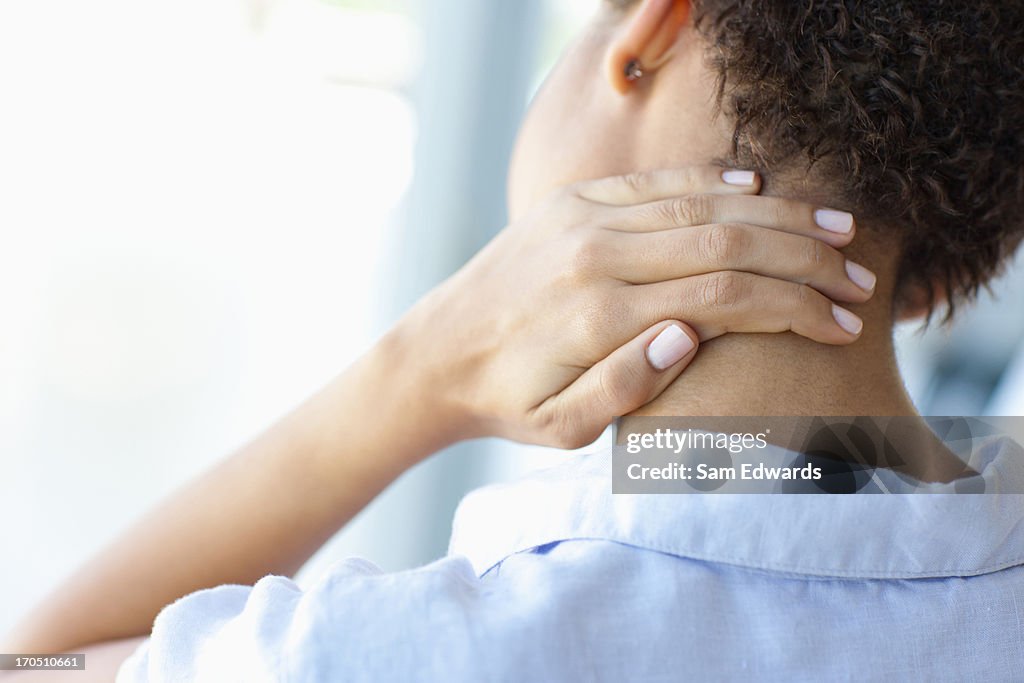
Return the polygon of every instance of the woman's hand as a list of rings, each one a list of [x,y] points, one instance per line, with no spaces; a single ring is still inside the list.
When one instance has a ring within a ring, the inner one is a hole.
[[[754,173],[695,167],[582,182],[556,192],[527,216],[510,225],[460,271],[420,302],[385,342],[415,369],[435,421],[450,426],[449,440],[490,435],[564,447],[588,444],[615,418],[642,406],[662,392],[692,360],[697,343],[729,332],[793,332],[826,344],[848,344],[859,336],[862,321],[832,301],[864,302],[873,294],[874,276],[838,252],[854,238],[852,215],[785,199],[757,196],[761,184]]]

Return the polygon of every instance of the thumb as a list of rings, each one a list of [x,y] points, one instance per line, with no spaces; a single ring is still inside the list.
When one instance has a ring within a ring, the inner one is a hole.
[[[678,321],[664,321],[653,326],[623,345],[588,370],[559,394],[559,400],[551,407],[562,413],[557,421],[560,425],[569,425],[574,434],[566,435],[570,442],[586,445],[596,439],[614,418],[630,413],[656,398],[679,376],[694,358],[699,342],[697,333],[686,324]]]

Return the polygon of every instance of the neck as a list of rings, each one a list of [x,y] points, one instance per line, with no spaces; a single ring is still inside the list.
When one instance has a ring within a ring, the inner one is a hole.
[[[896,363],[890,317],[861,306],[857,312],[866,320],[864,336],[849,346],[825,346],[793,334],[729,334],[702,344],[697,356],[684,373],[657,399],[620,421],[620,432],[644,431],[643,425],[631,416],[727,417],[790,416],[914,416],[918,414],[903,385]],[[951,481],[972,473],[934,437],[923,422],[905,431],[912,448],[902,450],[903,459],[897,469],[922,481]],[[784,431],[780,431],[772,441],[785,446]],[[883,457],[877,464],[884,467],[894,466]]]
[[[848,346],[824,346],[793,334],[731,334],[703,343],[697,356],[681,377],[657,399],[633,414],[672,416],[868,416],[915,415],[916,411],[905,390],[897,368],[890,326],[873,333],[868,331],[869,320],[865,320],[865,336]]]

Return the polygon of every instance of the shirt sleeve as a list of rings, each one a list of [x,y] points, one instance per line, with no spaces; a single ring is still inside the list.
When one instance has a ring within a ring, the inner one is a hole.
[[[223,586],[190,594],[163,609],[155,621],[152,634],[120,668],[116,683],[158,683],[188,681],[309,681],[338,680],[355,681],[408,680],[429,672],[472,663],[465,646],[475,606],[481,602],[484,587],[465,558],[449,557],[415,570],[388,574],[366,560],[352,559],[335,564],[305,593],[291,579],[268,575],[253,586]],[[439,642],[456,643],[456,648],[438,647]]]

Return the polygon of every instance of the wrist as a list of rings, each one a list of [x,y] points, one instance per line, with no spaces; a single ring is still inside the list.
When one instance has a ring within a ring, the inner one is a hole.
[[[471,414],[455,390],[458,375],[456,365],[450,358],[450,349],[430,331],[435,317],[415,308],[382,337],[363,360],[377,399],[370,401],[387,414],[377,415],[377,423],[386,426],[403,453],[403,458],[411,465],[437,451],[473,435]]]

